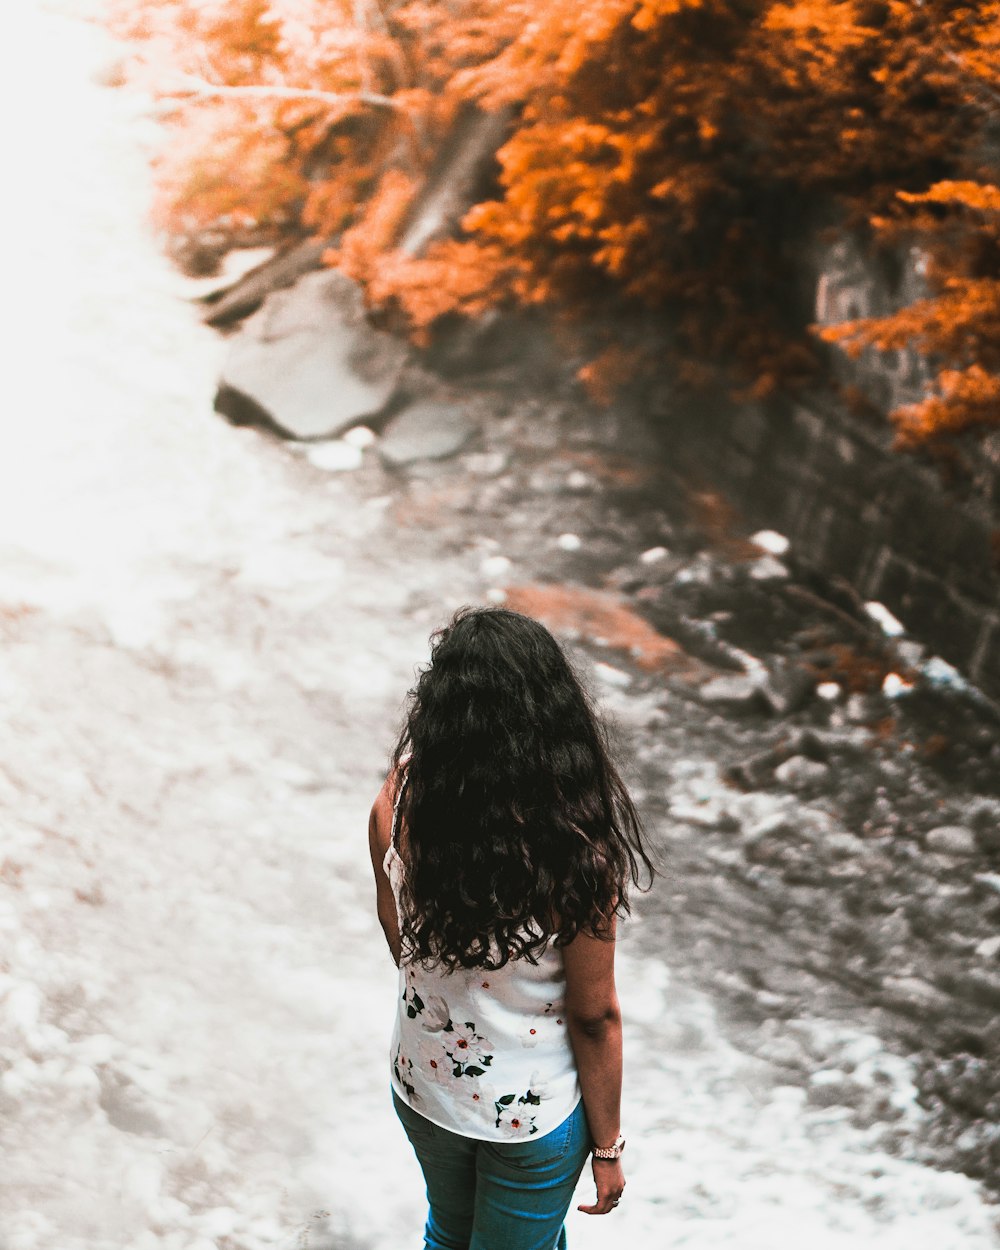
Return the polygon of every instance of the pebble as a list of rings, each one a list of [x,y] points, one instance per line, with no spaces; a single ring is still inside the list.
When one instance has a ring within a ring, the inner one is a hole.
[[[978,846],[973,832],[963,826],[939,826],[929,831],[925,839],[925,844],[930,850],[949,855],[963,856],[976,853]]]
[[[866,695],[859,692],[853,692],[848,696],[845,706],[845,714],[848,721],[856,724],[867,721],[874,713],[869,699]]]
[[[644,551],[640,556],[640,562],[647,565],[651,565],[661,561],[668,556],[669,552],[667,548],[663,546],[655,546]]]
[[[582,546],[582,541],[576,534],[570,533],[562,533],[557,539],[557,544],[563,551],[578,551]]]
[[[822,836],[821,845],[827,850],[840,857],[850,857],[860,854],[864,848],[864,841],[852,833],[842,831],[835,831]]]
[[[773,530],[763,529],[751,535],[750,540],[753,544],[775,556],[784,554],[789,548],[789,540],[783,535]]]
[[[915,684],[907,681],[894,671],[885,675],[881,688],[883,694],[889,698],[896,698],[911,692]]]
[[[624,688],[632,685],[632,679],[630,675],[610,665],[598,661],[594,666],[594,672],[598,679],[608,685],[618,688]]]
[[[976,955],[985,959],[995,959],[1000,952],[1000,935],[995,935],[979,942],[975,948]]]
[[[953,998],[921,978],[908,976],[896,977],[889,976],[884,979],[881,998],[886,1005],[919,1019],[929,1012],[943,1014],[952,1012],[955,1007]]]
[[[711,679],[700,688],[699,696],[703,702],[712,705],[746,707],[758,704],[759,698],[759,683],[750,677],[743,675],[723,675]]]
[[[372,429],[364,425],[359,425],[347,430],[342,436],[342,441],[353,447],[363,449],[375,443],[377,437]]]
[[[869,601],[864,604],[865,611],[881,628],[885,634],[891,637],[895,637],[905,632],[905,627],[883,604],[877,601]]]
[[[825,781],[829,775],[829,769],[827,765],[802,755],[792,755],[774,770],[775,779],[782,785],[794,790],[806,789]]]
[[[771,555],[764,555],[752,563],[749,567],[750,576],[756,580],[774,580],[789,577],[788,567],[780,561]]]
[[[360,466],[363,458],[361,446],[349,443],[344,439],[336,439],[308,445],[305,457],[314,467],[334,472],[355,470]]]
[[[818,683],[816,687],[816,694],[821,698],[828,701],[833,701],[839,698],[842,692],[842,687],[838,682],[832,681]]]
[[[918,641],[911,639],[899,639],[891,646],[899,661],[907,667],[916,668],[922,661],[926,654],[926,647]]]
[[[493,477],[503,473],[508,463],[508,458],[505,452],[499,451],[470,453],[465,459],[465,465],[471,473],[483,477]]]
[[[502,576],[510,571],[512,563],[508,557],[501,555],[485,557],[480,563],[479,569],[482,575],[490,578]]]
[[[968,690],[968,684],[956,668],[939,656],[933,655],[921,665],[921,671],[927,680],[933,685],[952,688],[958,690]]]

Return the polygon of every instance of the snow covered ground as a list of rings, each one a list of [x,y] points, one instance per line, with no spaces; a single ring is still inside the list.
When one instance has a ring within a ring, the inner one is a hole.
[[[313,1250],[418,1246],[423,1209],[417,1170],[390,1109],[385,1060],[396,978],[374,918],[365,826],[401,701],[434,624],[483,590],[477,545],[419,541],[394,526],[392,497],[367,493],[358,477],[328,475],[256,434],[230,429],[210,412],[221,343],[199,323],[145,225],[148,157],[160,140],[148,100],[95,82],[114,51],[98,28],[26,0],[0,53],[8,166],[21,171],[3,201],[9,345],[0,482],[0,1241],[1,1250]],[[930,1170],[889,1149],[880,1127],[852,1128],[846,1108],[815,1105],[776,1067],[727,1043],[708,997],[682,985],[625,933],[620,984],[627,1023],[627,1196],[611,1221],[570,1214],[571,1243],[580,1250],[605,1246],[809,1250],[985,1250],[998,1245],[995,1210],[966,1176]],[[815,1019],[799,1026],[898,1105],[897,1144],[919,1115],[905,1062],[852,1029]]]

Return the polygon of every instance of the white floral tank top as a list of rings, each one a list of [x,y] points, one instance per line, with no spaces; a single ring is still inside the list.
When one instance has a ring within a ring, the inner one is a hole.
[[[396,1094],[413,1109],[435,1123],[461,1135],[486,1140],[508,1140],[545,1134],[563,1122],[581,1099],[576,1066],[565,1021],[565,978],[562,951],[550,943],[533,964],[526,959],[512,960],[498,970],[430,968],[405,958],[400,966],[398,1003],[390,1050],[391,1081]],[[399,907],[404,864],[396,849],[399,800],[397,796],[391,839],[383,864]]]

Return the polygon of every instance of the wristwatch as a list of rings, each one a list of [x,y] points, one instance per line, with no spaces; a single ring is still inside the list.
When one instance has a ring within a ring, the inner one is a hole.
[[[617,1160],[621,1155],[625,1146],[625,1137],[619,1136],[613,1146],[607,1147],[593,1147],[591,1153],[595,1159],[610,1160]]]

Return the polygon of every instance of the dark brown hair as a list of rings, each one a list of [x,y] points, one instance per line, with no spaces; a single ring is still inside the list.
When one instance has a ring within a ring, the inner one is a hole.
[[[611,758],[606,732],[572,666],[551,633],[534,619],[503,608],[465,608],[432,637],[432,658],[411,692],[407,717],[392,757],[402,783],[399,814],[406,831],[402,848],[405,867],[401,932],[404,954],[452,968],[499,967],[512,958],[535,958],[550,940],[565,945],[581,931],[604,935],[613,916],[629,911],[628,886],[639,884],[641,866],[652,877],[653,869],[643,844],[641,820]]]

